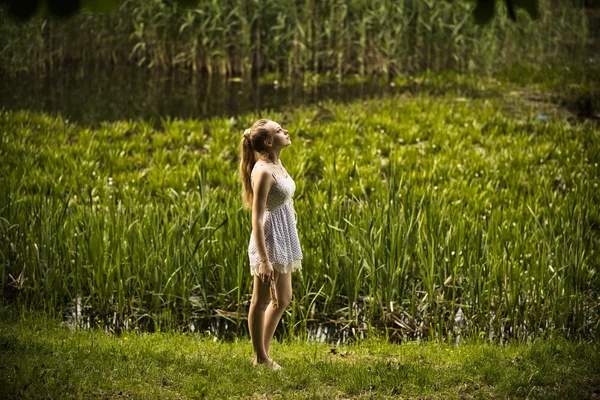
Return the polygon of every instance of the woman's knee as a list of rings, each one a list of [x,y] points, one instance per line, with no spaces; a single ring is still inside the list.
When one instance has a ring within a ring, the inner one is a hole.
[[[268,307],[269,303],[270,302],[259,301],[261,302],[256,302],[252,301],[250,307],[254,310],[256,310],[261,312],[265,312]]]
[[[287,308],[290,304],[292,299],[292,295],[290,294],[283,294],[278,296],[278,305],[283,308]]]

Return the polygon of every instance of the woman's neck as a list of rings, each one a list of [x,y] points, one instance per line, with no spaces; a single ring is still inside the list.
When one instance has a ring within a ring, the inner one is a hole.
[[[280,161],[279,154],[270,154],[267,156],[260,156],[260,158],[259,159],[265,162],[269,162],[278,165],[280,164]]]

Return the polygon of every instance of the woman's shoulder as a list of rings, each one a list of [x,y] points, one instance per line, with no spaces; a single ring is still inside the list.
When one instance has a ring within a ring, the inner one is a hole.
[[[264,164],[257,163],[253,168],[251,175],[251,179],[256,179],[265,178],[269,179],[269,177],[270,177],[274,180],[273,174],[269,167]]]

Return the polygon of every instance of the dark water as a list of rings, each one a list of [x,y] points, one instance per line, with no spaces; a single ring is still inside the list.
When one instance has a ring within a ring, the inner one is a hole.
[[[90,69],[80,68],[51,73],[44,76],[25,74],[11,76],[0,72],[0,107],[9,110],[27,109],[57,114],[82,124],[93,125],[103,121],[113,121],[127,119],[156,119],[167,116],[183,118],[204,118],[216,116],[233,116],[252,111],[265,110],[279,110],[286,107],[317,103],[324,100],[346,101],[380,96],[402,90],[384,81],[365,81],[358,83],[327,83],[304,85],[301,79],[289,85],[272,79],[259,84],[258,79],[228,79],[219,77],[193,76],[185,72],[158,73],[142,69],[127,67],[117,67],[108,69]]]
[[[72,329],[84,329],[99,328],[114,334],[119,334],[124,331],[147,332],[155,332],[159,330],[176,331],[207,336],[226,341],[232,341],[239,338],[249,338],[248,323],[248,307],[244,306],[236,312],[230,312],[218,309],[198,312],[193,310],[187,314],[185,323],[171,321],[180,317],[172,314],[152,317],[148,314],[119,316],[116,312],[101,315],[88,305],[78,296],[61,310],[64,325]],[[305,322],[301,329],[307,340],[335,344],[350,343],[356,340],[365,338],[368,330],[362,302],[355,303],[356,318],[349,320],[341,319],[336,321],[330,318],[311,319]],[[289,334],[290,324],[297,325],[298,321],[293,321],[283,318],[275,333],[275,337],[281,340]]]
[[[426,341],[433,338],[458,345],[467,338],[478,337],[506,345],[513,341],[527,342],[537,338],[547,337],[558,329],[547,320],[536,326],[529,327],[523,324],[514,329],[507,321],[499,324],[494,322],[497,316],[493,310],[489,315],[490,322],[488,326],[471,326],[460,306],[453,317],[454,326],[441,338],[436,331],[430,333],[425,320],[433,320],[433,315],[416,315],[414,321],[401,312],[395,319],[403,324],[390,324],[382,320],[370,326],[366,320],[366,303],[359,298],[353,305],[355,315],[351,320],[330,315],[304,321],[294,321],[284,316],[277,328],[274,336],[279,340],[294,338],[337,345],[354,343],[374,334],[385,337],[392,343],[401,343],[409,341]],[[242,338],[249,339],[247,312],[247,305],[236,312],[217,310],[188,313],[184,323],[165,319],[178,317],[171,314],[153,317],[148,314],[118,316],[116,312],[101,316],[79,298],[76,298],[62,309],[63,324],[71,329],[82,329],[99,328],[116,335],[126,331],[142,332],[173,331],[213,338],[215,340],[234,341]],[[598,318],[590,314],[586,316],[589,326]],[[575,335],[575,329],[568,328],[567,336]]]

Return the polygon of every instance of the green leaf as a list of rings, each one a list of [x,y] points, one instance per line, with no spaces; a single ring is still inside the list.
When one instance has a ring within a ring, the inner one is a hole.
[[[179,6],[185,8],[191,8],[197,6],[199,2],[199,0],[171,0],[172,3],[176,3]]]

